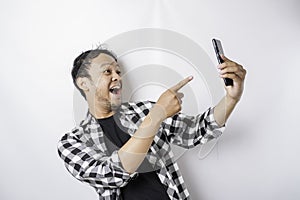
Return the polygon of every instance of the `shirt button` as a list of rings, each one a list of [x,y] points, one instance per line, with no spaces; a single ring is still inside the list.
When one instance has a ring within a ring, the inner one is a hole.
[[[134,132],[134,130],[133,129],[129,129],[128,132],[129,134],[133,134]]]

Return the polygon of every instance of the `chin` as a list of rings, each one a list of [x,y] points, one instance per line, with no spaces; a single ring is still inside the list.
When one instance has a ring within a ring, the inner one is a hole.
[[[111,106],[111,110],[115,111],[116,110],[119,108],[121,104],[115,105],[117,104],[112,104]]]
[[[121,99],[120,101],[111,103],[111,108],[112,110],[116,110],[120,107],[122,102],[121,103]]]

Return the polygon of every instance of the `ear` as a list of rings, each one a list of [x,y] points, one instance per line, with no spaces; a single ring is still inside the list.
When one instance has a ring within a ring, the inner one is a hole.
[[[91,86],[90,81],[87,77],[79,77],[76,79],[76,83],[79,88],[84,91],[87,92],[89,91]]]

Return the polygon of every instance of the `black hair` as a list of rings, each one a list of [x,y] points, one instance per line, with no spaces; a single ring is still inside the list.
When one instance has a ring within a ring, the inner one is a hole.
[[[90,79],[91,79],[91,77],[89,73],[90,63],[91,65],[91,60],[95,58],[102,53],[106,54],[112,57],[117,63],[117,56],[111,51],[107,49],[102,49],[100,45],[100,48],[89,50],[82,53],[75,59],[73,63],[73,67],[71,73],[74,85],[80,92],[82,96],[86,99],[86,95],[85,95],[84,91],[79,88],[76,82],[76,79],[79,77],[86,77]]]

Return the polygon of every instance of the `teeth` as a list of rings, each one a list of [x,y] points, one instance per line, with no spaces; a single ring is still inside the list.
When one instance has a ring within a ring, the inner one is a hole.
[[[115,94],[119,91],[118,90],[122,89],[121,88],[121,86],[117,85],[119,86],[115,86],[109,89],[110,91],[111,92]]]
[[[116,87],[112,87],[111,89],[120,89],[120,86],[114,86]]]

